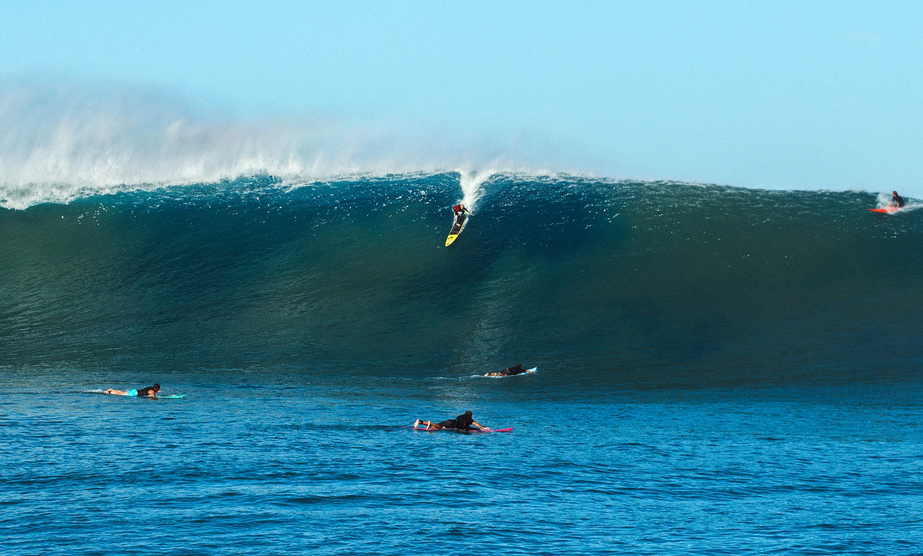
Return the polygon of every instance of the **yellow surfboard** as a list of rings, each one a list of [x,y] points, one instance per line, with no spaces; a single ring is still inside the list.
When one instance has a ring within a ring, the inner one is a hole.
[[[445,245],[448,246],[452,244],[465,227],[469,218],[470,214],[462,212],[454,222],[446,241]]]

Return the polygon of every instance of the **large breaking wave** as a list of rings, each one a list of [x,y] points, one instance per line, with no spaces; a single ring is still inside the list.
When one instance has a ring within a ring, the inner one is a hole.
[[[570,176],[541,177],[504,173],[475,175],[452,172],[301,182],[265,176],[83,197],[68,204],[45,204],[22,210],[0,210],[0,343],[0,365],[23,366],[256,369],[282,364],[309,373],[328,368],[342,374],[432,374],[464,376],[518,362],[543,367],[543,381],[576,381],[595,389],[654,385],[740,385],[919,381],[921,358],[917,349],[923,324],[923,224],[913,207],[891,216],[867,212],[881,200],[863,192],[776,192],[665,182],[612,181]],[[469,192],[478,197],[474,218],[450,249],[442,246],[451,223],[451,205]]]

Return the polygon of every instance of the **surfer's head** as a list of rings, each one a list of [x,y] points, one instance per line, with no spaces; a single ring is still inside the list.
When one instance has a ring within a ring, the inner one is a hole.
[[[469,410],[468,410],[463,414],[466,416],[472,416],[472,412]]]
[[[897,197],[898,195],[899,194],[895,191],[893,191],[892,194],[892,196]]]
[[[160,390],[160,385],[158,384],[154,384],[153,387],[152,387],[155,392],[159,392]]]

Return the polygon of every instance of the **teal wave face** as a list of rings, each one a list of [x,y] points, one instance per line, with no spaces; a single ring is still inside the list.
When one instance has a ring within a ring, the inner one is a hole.
[[[471,374],[520,362],[556,371],[550,381],[576,376],[608,387],[916,380],[920,359],[912,348],[922,324],[920,287],[923,258],[920,217],[912,210],[891,217],[867,212],[875,197],[862,193],[772,192],[672,183],[615,182],[582,178],[527,178],[499,174],[483,184],[471,224],[450,248],[443,247],[460,191],[456,173],[319,183],[295,187],[267,178],[89,198],[66,205],[42,205],[19,211],[0,210],[0,229],[6,239],[0,247],[0,332],[2,365],[31,365],[237,368],[270,363],[305,368],[305,372],[370,373],[378,372]]]

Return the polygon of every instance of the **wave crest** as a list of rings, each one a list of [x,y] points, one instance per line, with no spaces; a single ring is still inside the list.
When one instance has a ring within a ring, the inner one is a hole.
[[[443,171],[465,165],[469,168],[487,166],[520,171],[524,166],[509,163],[502,149],[488,153],[466,152],[414,134],[401,134],[382,124],[353,124],[322,118],[240,120],[232,118],[204,117],[176,99],[157,91],[135,89],[95,90],[79,86],[17,83],[0,85],[0,189],[0,207],[21,209],[44,202],[66,203],[83,196],[197,183],[212,183],[265,173],[289,181],[312,181],[347,175],[379,175]],[[496,170],[478,173],[463,169],[466,201],[476,203],[478,187]]]

